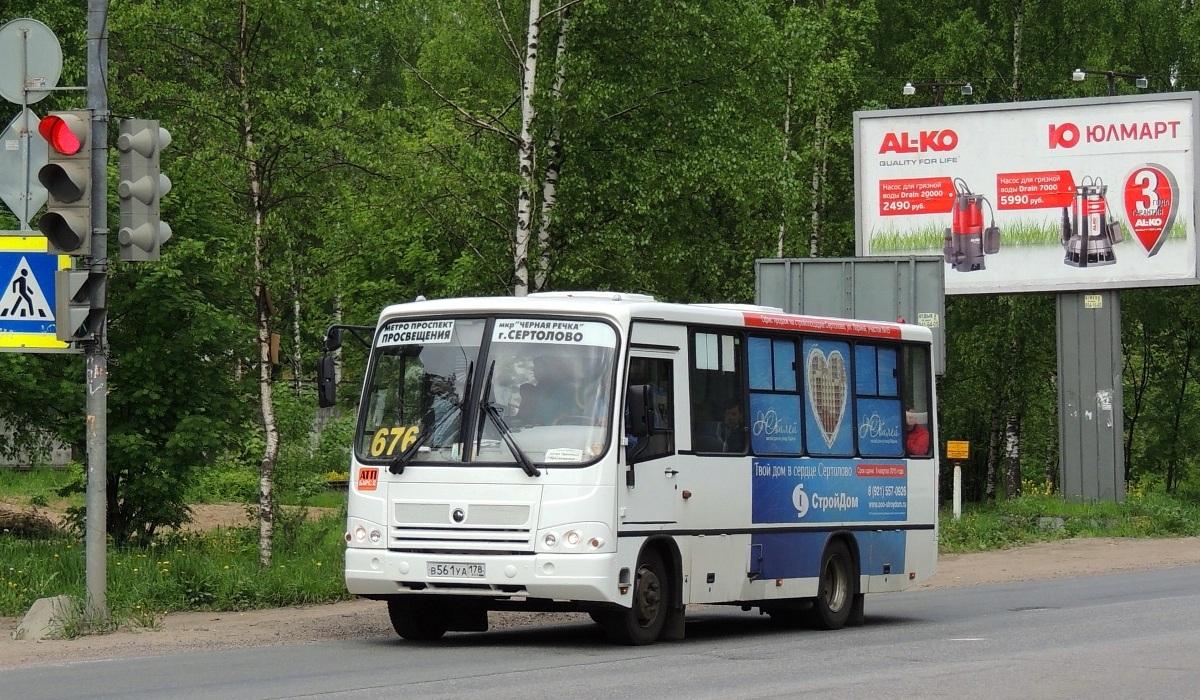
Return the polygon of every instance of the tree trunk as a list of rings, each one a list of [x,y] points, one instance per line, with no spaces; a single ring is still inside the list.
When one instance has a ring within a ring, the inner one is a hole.
[[[786,88],[783,125],[783,157],[784,171],[786,174],[791,150],[790,133],[791,114],[793,106],[793,75],[789,71],[786,81]],[[788,209],[787,193],[791,188],[785,188],[782,199],[780,220],[777,241],[777,257],[784,257],[786,229]]]
[[[300,398],[302,390],[303,362],[301,326],[301,303],[300,299],[301,291],[302,265],[296,263],[293,267],[292,290],[292,324],[293,338],[292,369],[293,379],[292,383],[294,396]]]
[[[1190,361],[1193,354],[1194,346],[1192,335],[1188,331],[1185,336],[1185,349],[1179,382],[1179,389],[1174,414],[1171,434],[1172,438],[1170,456],[1168,460],[1165,478],[1165,489],[1167,493],[1174,493],[1179,481],[1178,473],[1179,449],[1179,438],[1181,419],[1186,409],[1185,404],[1190,372]]]
[[[819,244],[821,232],[821,212],[823,200],[823,182],[827,166],[823,112],[819,104],[817,105],[814,129],[814,143],[818,155],[813,165],[811,192],[812,197],[811,208],[811,224],[812,228],[809,241],[809,255],[816,258],[819,253]]]
[[[1024,4],[1024,0],[1020,0],[1016,3],[1013,27],[1013,67],[1012,100],[1017,101],[1021,89],[1021,79],[1020,75],[1022,43],[1022,32],[1023,24]]]
[[[985,501],[995,501],[997,486],[997,467],[999,456],[1000,412],[996,401],[993,406],[989,423],[989,441],[986,459],[986,470],[984,492]]]
[[[539,263],[536,271],[534,289],[542,292],[546,287],[551,262],[550,255],[551,227],[553,210],[557,199],[557,187],[561,173],[562,153],[559,128],[555,126],[547,140],[545,171],[542,193],[540,224],[538,234]],[[569,8],[563,8],[555,56],[556,71],[551,90],[551,100],[560,100],[563,86],[565,82],[567,39],[569,20]]]
[[[1046,483],[1050,484],[1053,492],[1058,492],[1059,482],[1059,467],[1058,452],[1052,449],[1048,449],[1045,458],[1045,479]],[[1050,415],[1047,420],[1046,426],[1047,434],[1055,434],[1058,429],[1055,413]]]
[[[263,264],[265,241],[261,228],[261,212],[256,212],[255,256],[256,286],[258,293],[258,333],[260,376],[260,399],[265,441],[263,457],[260,464],[259,493],[260,526],[259,563],[261,568],[270,568],[272,557],[273,528],[274,512],[273,475],[279,452],[279,433],[273,408],[272,379],[272,367],[270,353],[270,319],[266,285],[263,279],[265,272]],[[254,179],[252,189],[260,184]],[[256,200],[260,194],[251,194]]]
[[[532,124],[536,114],[533,103],[533,98],[536,81],[538,38],[540,23],[540,0],[530,0],[527,40],[522,74],[521,121],[518,143],[518,166],[520,181],[518,200],[514,263],[515,280],[514,295],[525,296],[529,290],[529,244],[532,230],[533,194],[535,187],[535,147],[532,135]]]
[[[1128,428],[1126,432],[1123,447],[1123,452],[1125,469],[1124,478],[1128,483],[1131,478],[1132,446],[1141,413],[1143,409],[1151,375],[1152,361],[1152,343],[1149,331],[1143,323],[1142,327],[1141,358],[1141,366],[1133,392],[1132,411],[1125,413],[1125,418]],[[1128,364],[1131,360],[1133,355],[1125,352],[1123,347],[1122,354]]]
[[[265,439],[264,453],[260,464],[259,493],[260,534],[259,549],[260,569],[271,566],[274,514],[273,473],[277,462],[279,447],[278,429],[273,409],[270,316],[270,305],[266,280],[266,248],[265,227],[266,209],[260,170],[255,155],[253,110],[247,98],[242,102],[243,116],[243,147],[248,166],[248,176],[253,219],[254,265],[254,282],[257,317],[257,338],[259,354],[260,401]],[[248,16],[247,4],[243,2],[240,9],[239,58],[239,86],[245,93],[248,84],[247,67],[250,63]]]
[[[1017,498],[1021,491],[1021,475],[1019,453],[1020,431],[1020,417],[1016,414],[1009,414],[1005,422],[1004,439],[1005,483],[1005,499]]]

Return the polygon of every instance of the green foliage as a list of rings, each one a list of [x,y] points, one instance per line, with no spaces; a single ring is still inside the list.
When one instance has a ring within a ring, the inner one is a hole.
[[[253,528],[220,529],[209,533],[173,532],[151,538],[145,547],[114,547],[109,549],[107,567],[107,602],[112,616],[120,625],[153,626],[157,617],[167,612],[190,610],[239,610],[329,602],[346,598],[341,566],[343,543],[341,537],[344,515],[329,516],[315,521],[305,520],[302,513],[280,517],[281,536],[276,544],[272,567],[261,571],[258,566],[257,531]],[[82,599],[86,590],[83,547],[75,539],[63,536],[42,540],[21,540],[0,533],[0,612],[0,616],[21,616],[38,598],[66,594]]]
[[[1200,502],[1181,500],[1163,493],[1132,491],[1123,503],[1108,502],[1087,504],[1067,502],[1058,497],[1036,494],[984,504],[965,504],[961,518],[957,520],[947,511],[940,517],[939,548],[942,553],[978,551],[1010,547],[1033,542],[1082,537],[1200,537]]]
[[[297,398],[289,392],[278,392],[275,397],[277,414],[279,418],[282,447],[275,477],[275,483],[280,492],[279,497],[283,502],[316,505],[316,500],[323,500],[328,490],[328,474],[332,472],[349,472],[349,454],[356,416],[348,415],[332,419],[315,436],[316,402],[315,397],[307,393]],[[344,501],[344,495],[337,500]]]
[[[416,297],[509,293],[513,285],[521,60],[529,7],[524,1],[355,3],[279,0],[245,3],[198,1],[114,3],[109,12],[109,96],[113,115],[158,118],[174,137],[162,163],[173,184],[162,214],[175,230],[159,264],[112,265],[109,286],[108,524],[116,542],[143,540],[185,518],[187,496],[252,499],[268,442],[258,401],[258,301],[263,288],[272,302],[266,330],[282,336],[283,368],[269,368],[281,436],[275,485],[286,500],[321,499],[320,474],[346,470],[347,426],[334,423],[315,439],[308,387],[321,332],[334,321],[371,324],[383,305]],[[975,95],[944,94],[949,104],[1096,96],[1107,92],[1103,79],[1072,83],[1068,74],[1079,66],[1147,74],[1153,91],[1193,90],[1200,85],[1200,12],[1190,3],[1062,0],[890,3],[832,0],[820,3],[592,0],[543,10],[533,129],[538,187],[552,158],[562,154],[557,203],[547,227],[547,287],[637,290],[680,302],[753,301],[755,259],[777,255],[852,255],[856,210],[853,146],[854,110],[930,106],[933,94],[900,95],[904,80],[971,81]],[[984,498],[989,450],[1003,420],[1020,419],[1022,476],[1043,478],[1058,463],[1054,307],[1050,295],[947,299],[947,373],[941,384],[941,434],[975,445],[966,470],[968,499]],[[1159,477],[1166,492],[1200,494],[1200,398],[1194,393],[1200,302],[1185,288],[1123,291],[1125,438],[1131,480]],[[0,434],[0,453],[38,449],[56,437],[85,454],[84,362],[80,356],[0,353],[0,415],[14,430]],[[5,3],[6,16],[35,16],[49,24],[64,47],[63,86],[86,83],[86,16],[80,2],[16,0]],[[1004,230],[1006,244],[1054,244],[1056,232],[1034,222]],[[365,353],[345,352],[342,408],[352,411]],[[872,244],[876,251],[939,253],[943,232],[933,229],[919,241]],[[82,94],[63,90],[38,103],[38,112],[82,106]],[[558,63],[557,39],[566,30],[566,56]],[[550,91],[560,67],[565,78],[560,94]],[[16,225],[0,206],[0,228]],[[1170,236],[1187,235],[1182,216]]]
[[[112,351],[109,365],[107,451],[108,533],[119,543],[149,540],[158,529],[180,526],[188,518],[184,497],[197,470],[239,438],[228,429],[243,422],[244,409],[234,377],[229,339],[237,337],[235,320],[211,299],[193,291],[198,288],[216,291],[218,280],[204,262],[207,254],[201,240],[180,240],[161,264],[146,266],[115,266],[109,276],[110,302],[109,323]],[[72,511],[76,524],[83,522],[82,508]],[[81,472],[75,491],[83,492],[85,474]]]
[[[195,485],[189,492],[192,501],[204,503],[213,502],[232,502],[250,504],[258,502],[259,478],[257,465],[223,458],[214,465],[200,469]]]
[[[24,470],[0,468],[0,499],[19,499],[27,497],[31,505],[37,505],[34,500],[47,501],[57,496],[58,491],[71,483],[74,477],[72,469],[47,468],[43,467]]]
[[[313,457],[314,472],[326,474],[333,472],[348,472],[349,458],[356,422],[356,415],[345,415],[331,421],[321,434],[319,443]]]

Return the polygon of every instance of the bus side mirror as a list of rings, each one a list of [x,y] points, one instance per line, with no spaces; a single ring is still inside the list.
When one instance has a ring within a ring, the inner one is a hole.
[[[329,352],[339,349],[342,345],[343,335],[342,329],[337,327],[330,327],[325,336],[323,350]]]
[[[641,438],[650,436],[653,432],[655,427],[653,423],[654,419],[653,394],[651,385],[632,385],[628,387],[626,401],[626,432],[633,437]]]
[[[317,362],[317,381],[318,403],[319,407],[326,408],[333,406],[336,402],[335,364],[333,355],[325,354],[320,357]]]

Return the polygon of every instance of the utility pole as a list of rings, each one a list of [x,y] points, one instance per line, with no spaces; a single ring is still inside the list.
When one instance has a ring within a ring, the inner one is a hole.
[[[95,621],[105,620],[108,616],[106,597],[107,559],[106,517],[107,503],[106,448],[107,438],[107,339],[106,314],[107,240],[108,231],[106,197],[108,100],[105,81],[108,74],[107,48],[107,28],[108,0],[88,0],[87,53],[87,104],[91,112],[92,216],[91,256],[88,264],[91,276],[102,283],[92,286],[92,309],[100,309],[100,318],[92,338],[84,342],[86,367],[86,441],[87,461],[85,541],[85,557],[88,618]]]

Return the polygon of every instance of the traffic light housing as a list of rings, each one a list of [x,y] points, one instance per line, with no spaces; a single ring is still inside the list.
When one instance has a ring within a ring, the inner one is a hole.
[[[39,181],[47,190],[47,210],[40,219],[38,228],[48,241],[47,253],[77,256],[90,256],[92,223],[92,177],[90,140],[91,124],[90,112],[85,110],[50,113],[39,121],[38,131],[48,144],[48,162],[39,169],[37,176]]]
[[[105,316],[104,310],[106,274],[83,269],[59,269],[55,275],[55,326],[57,339],[64,342],[92,340],[100,332]]]
[[[121,261],[155,261],[160,259],[161,244],[170,238],[172,231],[168,224],[160,220],[160,198],[171,190],[171,182],[161,171],[159,157],[162,149],[172,143],[168,130],[160,127],[157,120],[128,119],[121,121],[118,141],[119,161],[119,177],[118,192],[120,204],[120,226],[118,234]]]

